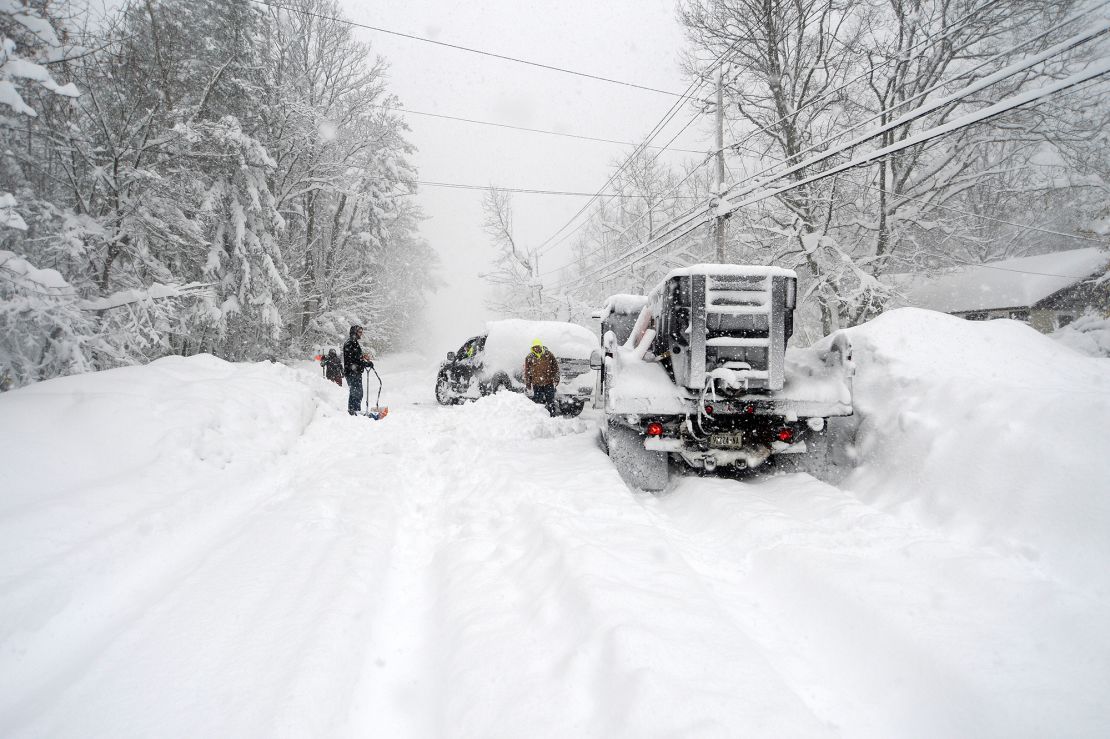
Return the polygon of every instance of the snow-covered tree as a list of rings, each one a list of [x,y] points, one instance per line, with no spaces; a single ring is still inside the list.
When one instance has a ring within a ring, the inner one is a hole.
[[[483,195],[482,208],[484,217],[483,226],[494,252],[491,269],[480,275],[493,288],[486,306],[497,315],[511,318],[550,319],[557,317],[558,308],[552,303],[551,296],[544,296],[543,285],[538,275],[537,254],[517,241],[513,223],[513,211],[511,194],[492,186]]]
[[[315,17],[341,15],[329,0],[295,0],[282,9],[262,8],[248,0],[131,0],[101,18],[68,18],[65,42],[81,51],[67,55],[24,18],[46,19],[45,10],[1,14],[6,60],[20,59],[4,68],[4,79],[36,115],[0,116],[0,213],[10,228],[0,231],[0,246],[36,267],[54,269],[68,286],[83,321],[85,361],[20,378],[147,360],[169,353],[212,352],[233,360],[297,354],[311,344],[338,343],[351,323],[367,324],[374,344],[385,347],[409,329],[435,282],[433,254],[416,233],[421,217],[411,202],[413,172],[402,119],[382,108],[400,105],[385,89],[385,63],[352,39],[349,25]],[[46,77],[21,62],[31,58],[51,73]],[[76,100],[63,94],[73,88],[83,92]]]

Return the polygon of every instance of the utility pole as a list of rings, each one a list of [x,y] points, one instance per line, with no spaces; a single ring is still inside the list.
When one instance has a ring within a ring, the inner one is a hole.
[[[717,185],[717,200],[718,206],[724,189],[725,171],[723,94],[723,74],[721,68],[717,69],[716,109]],[[721,263],[726,263],[725,244],[725,216],[718,214],[716,224],[716,262]]]

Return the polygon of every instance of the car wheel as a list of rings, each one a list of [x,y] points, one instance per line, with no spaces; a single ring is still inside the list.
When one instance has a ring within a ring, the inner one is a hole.
[[[445,372],[442,372],[438,375],[435,387],[435,394],[437,402],[442,405],[454,405],[457,401],[451,390],[449,380]]]
[[[562,415],[569,418],[577,417],[583,412],[584,406],[584,401],[572,400],[564,400],[560,405],[561,416]]]
[[[489,394],[494,394],[501,391],[503,389],[511,389],[511,382],[506,375],[498,373],[493,379],[490,385]]]

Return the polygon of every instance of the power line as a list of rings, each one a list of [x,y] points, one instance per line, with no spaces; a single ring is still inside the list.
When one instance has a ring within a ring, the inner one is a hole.
[[[646,210],[618,233],[614,238],[618,239],[642,221],[669,197],[691,178],[694,174],[708,163],[712,158],[708,157],[692,169],[677,183],[660,197],[660,202]],[[670,222],[664,225],[662,234],[652,237],[649,242],[653,241],[664,236],[676,227],[683,225],[691,214],[698,210],[697,205],[672,218]],[[541,272],[539,276],[543,276],[555,273],[575,264],[577,260],[572,260],[557,267]],[[556,286],[556,289],[574,284],[593,273],[573,278],[572,282],[565,282]],[[692,199],[702,199],[695,196],[686,196]],[[708,208],[707,204],[702,208]]]
[[[1084,71],[1036,90],[1013,95],[995,104],[945,124],[939,125],[892,145],[873,151],[826,171],[802,179],[780,188],[767,191],[737,203],[729,203],[726,208],[729,213],[744,207],[798,188],[924,142],[1075,86],[1110,72],[1110,60],[1102,60],[1088,66]],[[747,194],[800,170],[836,156],[852,146],[881,134],[884,129],[917,116],[919,111],[930,106],[923,106],[892,123],[855,140],[818,155],[772,176],[765,181],[753,184],[738,194]],[[626,252],[608,263],[565,284],[564,287],[577,284],[586,278],[610,268],[615,268],[601,279],[606,279],[623,269],[622,262],[636,253],[652,246],[658,239],[653,239]],[[697,227],[700,223],[662,244],[632,259],[630,265],[658,252],[678,238]],[[948,100],[964,96],[965,91],[981,85],[976,83],[946,98]],[[1015,66],[1023,66],[1023,61],[991,76],[996,80],[1006,78],[1003,73]]]
[[[780,188],[740,202],[726,205],[729,213],[739,208],[874,160],[983,120],[1103,75],[1110,71],[1110,59],[1093,63],[1081,72],[1038,89],[1013,95],[1003,100],[945,124],[941,124],[891,145],[873,151],[825,171],[797,181],[785,188]],[[941,105],[961,98],[988,85],[977,83],[934,103],[917,109],[902,117],[865,135],[804,161],[772,176],[766,181],[754,183],[734,195],[743,196],[777,180],[841,154],[846,150],[873,138],[894,127],[904,125]],[[726,190],[725,196],[735,187],[744,183],[738,183]]]
[[[922,203],[929,209],[937,209],[953,212],[965,216],[1012,226],[1022,229],[1072,239],[1094,243],[1104,246],[1110,245],[1110,241],[1071,233],[1063,232],[976,213],[959,209],[954,207],[931,202],[922,197],[895,192],[873,185],[858,183],[862,187],[902,199]],[[761,153],[751,149],[745,149],[751,153],[761,155]],[[787,160],[776,160],[777,163],[783,163]]]
[[[540,251],[541,255],[549,252],[564,242],[587,222],[583,221],[579,226],[566,233],[556,241],[550,243],[545,250]],[[691,118],[669,141],[667,145],[661,148],[664,150],[701,117],[700,113]],[[621,172],[631,161],[629,158],[614,174],[605,184],[602,189],[609,186]],[[605,195],[599,192],[596,197],[614,197],[614,195]],[[660,158],[658,153],[652,160],[652,165]],[[587,209],[591,203],[587,203],[580,213]],[[652,211],[649,208],[641,217]],[[710,160],[707,158],[698,168]]]
[[[1084,71],[1040,88],[1011,96],[999,102],[945,124],[936,126],[898,143],[870,152],[824,172],[803,179],[784,187],[764,192],[758,195],[728,206],[728,213],[738,209],[843,172],[932,139],[980,122],[1018,107],[1055,94],[1110,73],[1110,60],[1104,59],[1089,65]],[[661,250],[663,245],[637,257],[631,263],[641,260]],[[771,181],[788,175],[789,170],[773,177]],[[835,156],[838,151],[827,154],[824,158]]]
[[[937,209],[953,212],[965,216],[1012,226],[1022,229],[1073,239],[1095,243],[1104,246],[1110,245],[1110,241],[1072,233],[1062,232],[981,214],[931,202],[922,197],[908,195],[891,191],[877,186],[864,183],[857,183],[862,187],[886,194],[890,196],[921,203],[931,209]],[[764,156],[762,152],[745,147],[747,152],[760,156]],[[784,164],[787,160],[774,159],[777,164]]]
[[[429,112],[418,111],[402,107],[382,105],[377,105],[378,108],[415,115],[510,129],[533,133],[543,134],[597,142],[616,144],[627,146],[638,146],[632,142],[540,129],[525,127],[509,124],[485,121]],[[659,149],[696,154],[704,154],[704,151],[677,148],[654,146],[649,146],[645,148]]]
[[[743,143],[757,134],[766,132],[775,126],[797,116],[800,112],[825,99],[837,94],[858,81],[867,77],[876,71],[894,62],[904,62],[904,55],[916,51],[923,46],[932,45],[952,35],[975,16],[992,6],[997,4],[997,0],[989,0],[958,19],[943,33],[936,36],[931,36],[908,48],[902,55],[888,59],[869,68],[835,88],[821,94],[784,116],[761,128],[744,135],[740,140],[726,145],[724,149],[737,148]]]
[[[586,78],[685,99],[687,95],[648,86],[551,65],[455,44],[353,21],[343,18],[316,13],[305,9],[293,7],[266,0],[251,0],[251,2],[273,9],[282,10],[320,19],[341,23],[352,26],[466,52]]]
[[[1105,247],[1110,245],[1110,241],[1101,239],[1047,229],[1029,224],[1025,224],[963,210],[949,206],[931,203],[923,198],[890,191],[877,186],[864,184],[863,187],[884,193],[891,196],[923,203],[929,208],[944,210],[975,218],[1017,227],[1021,229],[1083,241],[1095,243]]]
[[[1089,42],[1110,31],[1110,23],[1104,22],[1038,53],[1007,66],[953,93],[911,110],[899,118],[833,149],[827,150],[772,177],[772,181],[824,159],[826,153],[846,150],[881,134],[912,122],[951,103],[956,102],[970,95],[1073,48]],[[954,80],[945,80],[934,85],[924,91],[879,112],[845,130],[834,134],[786,157],[784,163],[832,142],[853,131],[947,85]],[[993,56],[969,71],[974,71],[1083,16],[1085,12],[1075,15],[1036,37],[1020,43]],[[726,192],[730,192],[745,183],[752,182],[778,165],[773,164],[730,186]],[[756,131],[730,146],[741,143],[760,131]],[[750,192],[763,183],[755,183],[744,192]]]
[[[599,189],[598,195],[613,183],[616,179],[677,114],[681,106],[681,101],[676,101],[649,133],[642,144],[633,151]],[[538,247],[537,252],[541,256],[555,248],[585,223],[580,224],[557,241],[553,241],[589,208],[595,200],[592,199],[586,203],[561,227]],[[724,51],[699,75],[699,79],[690,82],[686,89],[687,94],[699,89],[706,83],[708,73],[721,64],[726,58],[742,41],[737,40]],[[668,142],[667,147],[699,118],[700,114],[692,119]],[[659,154],[651,162],[657,161]]]
[[[493,185],[484,185],[418,180],[399,181],[398,184],[413,184],[425,186],[467,190],[479,190],[483,191],[494,190],[501,192],[548,195],[588,197],[596,197],[597,193],[581,191],[570,191],[529,188],[505,187]],[[653,196],[647,195],[624,195],[620,193],[606,193],[610,196],[621,196],[633,198],[648,198]],[[380,178],[365,178],[386,181],[396,181],[385,177]],[[697,199],[697,196],[681,196],[686,199]]]
[[[896,59],[889,59],[872,67],[834,89],[823,93],[779,120],[745,136],[741,139],[726,146],[725,149],[740,148],[744,141],[761,132],[765,132],[773,126],[795,116],[806,108],[824,99],[841,91],[879,69],[901,59],[900,57]],[[990,0],[956,20],[948,30],[940,35],[927,38],[907,49],[907,54],[925,45],[932,45],[955,33],[963,25],[982,11],[995,4],[997,0]],[[650,213],[654,209],[649,209],[621,232],[618,236],[625,233]],[[707,164],[711,157],[707,157],[700,165],[690,172],[679,184],[680,185],[689,179],[694,172]],[[557,271],[573,264],[573,260],[552,271]],[[1087,11],[1064,22],[1068,22],[1091,11]],[[677,218],[681,219],[693,211],[688,211]],[[725,53],[729,52],[736,46],[735,42]]]

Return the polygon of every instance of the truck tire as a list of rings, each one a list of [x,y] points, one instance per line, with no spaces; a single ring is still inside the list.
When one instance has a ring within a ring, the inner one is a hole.
[[[668,456],[666,452],[651,451],[644,448],[642,435],[637,431],[614,421],[609,420],[606,440],[609,456],[624,482],[633,488],[649,492],[658,492],[666,488],[669,478]]]

